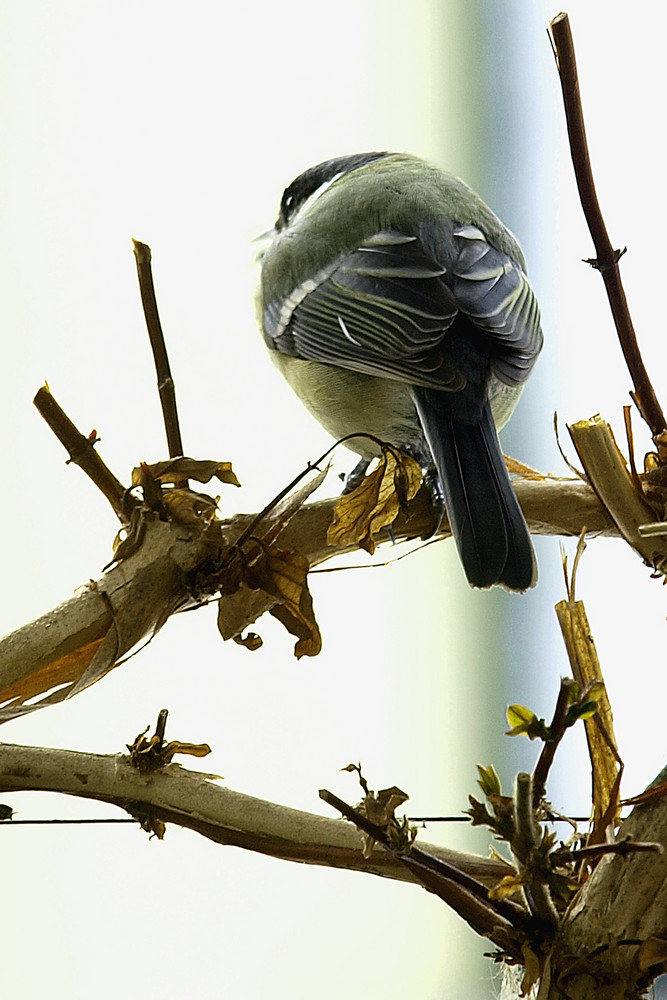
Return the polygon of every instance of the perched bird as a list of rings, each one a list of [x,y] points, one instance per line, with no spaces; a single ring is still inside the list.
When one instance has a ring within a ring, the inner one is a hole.
[[[537,581],[536,563],[526,523],[510,482],[496,431],[508,421],[542,346],[539,308],[526,276],[524,257],[518,243],[487,205],[464,182],[410,154],[372,152],[330,159],[305,171],[285,189],[270,243],[263,252],[257,306],[264,339],[278,368],[312,414],[337,439],[356,432],[369,433],[413,455],[423,466],[436,503],[445,508],[469,584],[483,589],[498,584],[511,591],[524,591]],[[359,480],[378,449],[373,442],[361,437],[346,444],[363,458],[353,475]]]

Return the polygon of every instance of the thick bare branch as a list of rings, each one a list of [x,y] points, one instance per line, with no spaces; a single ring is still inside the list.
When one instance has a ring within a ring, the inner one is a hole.
[[[0,641],[0,691],[5,692],[5,702],[21,695],[24,700],[49,691],[51,676],[54,684],[71,683],[47,696],[39,706],[58,702],[100,678],[131,648],[145,638],[188,600],[187,581],[211,556],[211,538],[201,539],[205,525],[188,526],[149,520],[136,551],[68,601]],[[592,535],[618,535],[618,531],[593,491],[578,480],[519,480],[515,486],[533,534],[578,535],[583,524]],[[304,506],[294,514],[280,536],[281,545],[305,554],[312,568],[340,554],[355,551],[352,546],[334,548],[326,543],[335,499]],[[399,516],[392,531],[396,540],[417,539],[432,528],[432,512],[427,492],[423,489],[410,504],[408,516]],[[232,547],[255,515],[241,515],[220,524],[219,548]],[[248,616],[237,623],[240,629],[250,626],[269,606],[244,603],[240,614]],[[26,678],[34,679],[34,687],[28,695],[22,685]],[[446,521],[439,530],[443,538],[450,534]],[[16,713],[10,708],[0,719],[13,717]],[[87,664],[82,678],[81,663]],[[200,580],[201,589],[205,592],[205,581]],[[390,541],[386,535],[377,542]],[[34,710],[35,702],[24,710]]]
[[[65,683],[39,703],[18,710],[9,708],[0,710],[0,721],[60,701],[95,682],[135,645],[161,627],[168,616],[187,600],[183,581],[187,572],[203,559],[206,551],[201,544],[199,529],[153,520],[146,524],[141,543],[135,552],[96,581],[92,581],[75,596],[40,618],[11,633],[0,642],[0,689],[3,693],[3,702],[24,701]]]
[[[293,809],[237,792],[220,785],[212,776],[190,771],[174,764],[146,775],[131,765],[126,755],[102,755],[0,743],[0,791],[42,790],[58,792],[110,803],[137,815],[186,827],[220,844],[235,846],[287,860],[367,872],[389,878],[411,882],[419,881],[400,861],[378,846],[367,860],[363,857],[361,836],[352,824]],[[514,869],[502,862],[465,854],[433,845],[422,844],[425,850],[490,887]]]
[[[640,852],[624,857],[617,854],[604,857],[568,911],[549,963],[549,975],[545,977],[539,996],[545,1000],[586,1000],[601,995],[622,999],[640,996],[662,969],[666,958],[667,924],[667,799],[663,796],[638,806],[621,826],[617,839],[628,837],[633,841],[661,843],[665,849],[661,852]],[[665,778],[664,772],[657,782]]]

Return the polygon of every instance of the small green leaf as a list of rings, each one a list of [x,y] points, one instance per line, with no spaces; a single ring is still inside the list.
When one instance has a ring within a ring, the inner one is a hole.
[[[566,727],[572,726],[580,719],[588,719],[597,713],[599,706],[598,702],[593,700],[590,700],[572,705],[568,710],[566,715],[565,722]]]
[[[509,725],[514,729],[520,729],[525,732],[525,728],[535,721],[537,717],[534,712],[524,706],[517,704],[508,705],[506,712],[506,717]]]
[[[537,717],[534,712],[522,705],[512,704],[506,709],[506,716],[511,728],[506,734],[510,736],[525,735],[530,739],[540,739],[546,742],[550,739],[550,732],[544,720]]]
[[[500,780],[492,765],[485,768],[477,764],[478,775],[479,773],[478,784],[486,797],[502,794]]]

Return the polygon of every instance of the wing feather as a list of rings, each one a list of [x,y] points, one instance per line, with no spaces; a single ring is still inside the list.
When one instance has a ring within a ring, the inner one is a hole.
[[[379,232],[317,274],[306,279],[283,300],[266,305],[263,326],[269,346],[301,358],[341,366],[372,375],[394,378],[426,387],[458,392],[467,382],[459,367],[450,332],[460,312],[483,334],[491,360],[491,371],[503,382],[514,387],[524,383],[542,346],[538,304],[521,265],[489,244],[479,228],[469,225],[454,230],[455,254],[447,266],[425,250],[418,238],[389,230]]]

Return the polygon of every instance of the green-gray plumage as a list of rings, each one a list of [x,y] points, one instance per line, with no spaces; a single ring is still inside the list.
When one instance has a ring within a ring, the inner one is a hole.
[[[337,438],[356,431],[372,433],[412,452],[427,470],[435,470],[469,582],[483,587],[498,583],[510,589],[524,590],[535,581],[535,562],[526,525],[511,488],[496,433],[510,415],[542,345],[539,310],[525,273],[525,261],[516,240],[484,202],[463,182],[411,155],[374,153],[329,160],[303,173],[285,190],[273,239],[264,254],[258,305],[265,340],[279,368],[313,414]],[[374,447],[360,437],[350,444],[365,459],[373,456]]]
[[[360,167],[345,176],[346,215],[341,219],[338,195],[333,185],[317,198],[317,210],[296,219],[290,230],[278,235],[262,259],[262,284],[270,286],[272,295],[279,299],[287,295],[305,279],[328,264],[333,250],[337,253],[351,252],[376,233],[387,230],[413,235],[417,223],[430,222],[444,241],[453,249],[453,229],[464,224],[478,226],[497,247],[525,268],[524,256],[516,240],[479,196],[461,180],[412,155],[393,153]],[[307,240],[307,253],[303,252]]]

